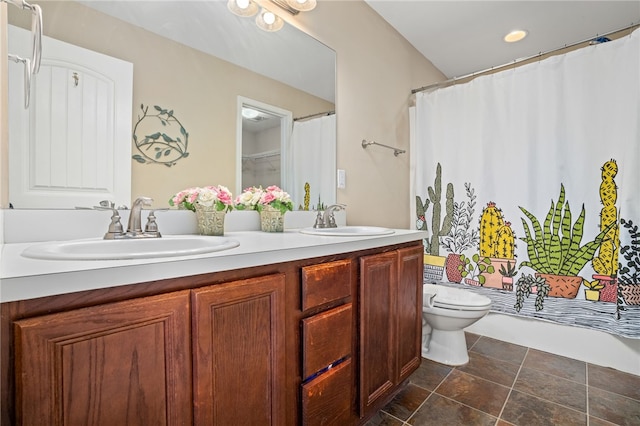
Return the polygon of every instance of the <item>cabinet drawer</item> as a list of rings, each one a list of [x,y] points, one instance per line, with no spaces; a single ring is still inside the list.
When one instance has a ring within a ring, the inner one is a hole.
[[[351,260],[341,260],[302,268],[302,285],[301,290],[303,311],[350,296],[351,294]]]
[[[305,379],[336,361],[350,355],[352,344],[352,305],[349,303],[302,320],[302,377]]]
[[[302,425],[307,426],[334,425],[347,424],[347,419],[351,411],[352,397],[351,393],[352,385],[352,374],[351,358],[347,360],[302,386]]]

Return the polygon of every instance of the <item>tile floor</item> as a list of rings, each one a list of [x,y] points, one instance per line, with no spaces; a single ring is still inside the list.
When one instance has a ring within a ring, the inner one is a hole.
[[[573,426],[640,425],[640,377],[615,370],[468,333],[466,337],[471,362],[461,367],[450,367],[424,359],[420,367],[410,378],[409,384],[386,406],[365,426],[398,426],[417,425],[454,426],[458,425],[533,426]]]

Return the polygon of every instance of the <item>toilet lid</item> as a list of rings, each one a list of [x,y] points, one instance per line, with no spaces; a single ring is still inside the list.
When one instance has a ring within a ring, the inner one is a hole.
[[[476,310],[485,309],[491,305],[491,299],[485,296],[477,294],[467,290],[457,289],[439,285],[425,284],[425,294],[431,294],[436,293],[436,296],[434,300],[434,306],[449,309],[459,309],[463,307],[468,310]],[[427,289],[426,286],[431,286]]]

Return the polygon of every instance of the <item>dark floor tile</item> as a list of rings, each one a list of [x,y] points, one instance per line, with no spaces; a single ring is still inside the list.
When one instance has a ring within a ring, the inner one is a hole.
[[[402,390],[381,410],[391,415],[404,421],[410,417],[420,406],[427,398],[431,392],[423,388],[410,383],[402,389]]]
[[[474,333],[465,332],[465,337],[467,349],[469,349],[479,340],[481,336],[480,335],[472,334]]]
[[[367,422],[363,426],[402,426],[404,423],[398,419],[393,418],[392,416],[384,412],[380,411]]]
[[[586,384],[586,363],[581,361],[533,349],[529,349],[524,361],[523,367],[532,368],[559,377],[577,382],[582,384]]]
[[[551,402],[566,406],[582,412],[586,412],[586,408],[587,392],[586,385],[578,383],[549,374],[529,368],[523,367],[520,372],[513,388],[518,391],[533,395]]]
[[[587,365],[588,377],[588,385],[604,390],[638,400],[640,400],[640,376],[638,376],[610,368],[589,364]]]
[[[469,374],[454,369],[451,373],[436,390],[437,393],[496,417],[498,416],[509,392],[509,388]]]
[[[492,426],[496,424],[496,418],[480,411],[464,405],[458,402],[448,399],[436,394],[432,394],[421,408],[408,420],[408,424],[416,426],[438,426],[445,425],[449,426],[462,425],[485,426]]]
[[[501,416],[502,419],[518,426],[585,426],[587,422],[586,414],[543,400],[533,396],[524,394],[514,390],[509,397]]]
[[[469,352],[469,363],[463,366],[457,367],[456,369],[482,378],[494,382],[510,387],[512,386],[520,367],[518,365],[509,363],[474,352]]]
[[[593,416],[589,416],[589,426],[618,426],[614,423],[612,423],[598,418]]]
[[[501,419],[499,419],[495,426],[514,426],[513,423],[511,423]]]
[[[444,379],[452,370],[454,368],[429,360],[423,358],[420,366],[410,377],[410,382],[428,390],[433,391]]]
[[[497,359],[515,364],[520,365],[524,359],[527,352],[527,348],[523,346],[513,344],[482,336],[472,348],[471,351],[475,352]]]
[[[589,398],[589,415],[623,426],[632,425],[636,426],[640,424],[640,401],[632,399],[613,393],[589,386],[588,392]]]

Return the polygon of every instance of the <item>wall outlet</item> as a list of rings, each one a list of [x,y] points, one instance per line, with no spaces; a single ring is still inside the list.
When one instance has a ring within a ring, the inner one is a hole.
[[[337,188],[342,189],[346,188],[346,175],[345,170],[341,169],[337,169]]]

